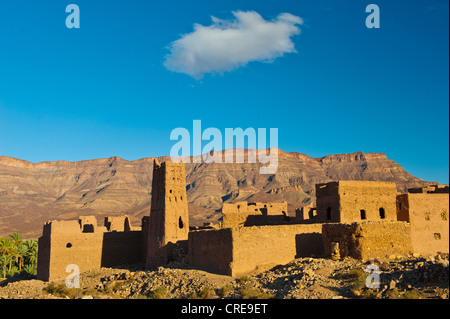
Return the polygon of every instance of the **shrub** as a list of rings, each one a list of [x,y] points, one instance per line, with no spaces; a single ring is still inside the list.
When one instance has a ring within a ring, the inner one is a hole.
[[[245,287],[240,290],[240,295],[242,299],[270,299],[274,298],[274,295],[272,294],[263,292],[258,289],[250,287]]]
[[[70,299],[78,298],[82,296],[83,294],[82,289],[78,288],[68,288],[64,283],[58,284],[54,283],[56,282],[51,282],[48,286],[43,289],[46,292],[55,296],[63,298],[66,297]]]
[[[149,296],[149,298],[154,299],[168,299],[168,295],[167,288],[164,286],[160,286],[153,291],[151,293]]]
[[[213,287],[209,286],[205,286],[202,290],[200,296],[200,298],[205,299],[210,299],[216,297],[215,289]]]

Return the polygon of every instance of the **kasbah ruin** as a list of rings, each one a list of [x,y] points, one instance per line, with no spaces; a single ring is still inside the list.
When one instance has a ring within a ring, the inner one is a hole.
[[[397,193],[396,183],[372,181],[336,181],[316,185],[316,205],[298,209],[295,216],[287,216],[287,203],[257,203],[241,202],[223,205],[223,219],[220,225],[190,228],[189,223],[184,163],[154,162],[150,216],[142,218],[142,227],[131,227],[128,217],[106,217],[102,226],[98,226],[96,218],[82,215],[78,220],[47,222],[43,227],[43,234],[39,241],[37,278],[44,281],[51,281],[67,277],[66,267],[71,264],[77,265],[81,272],[106,267],[144,262],[148,268],[163,265],[172,259],[175,252],[184,251],[189,264],[195,268],[235,277],[246,275],[256,270],[287,263],[299,257],[317,257],[339,260],[347,257],[362,260],[390,255],[426,255],[449,252],[449,224],[448,220],[449,188],[446,184],[410,189],[404,194]]]

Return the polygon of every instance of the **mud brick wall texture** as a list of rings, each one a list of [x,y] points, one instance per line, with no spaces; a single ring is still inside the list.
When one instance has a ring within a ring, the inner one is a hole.
[[[264,268],[289,262],[297,257],[318,256],[323,256],[323,246],[321,232],[322,228],[321,224],[310,224],[306,225],[289,225],[267,226],[239,227],[214,230],[195,231],[189,233],[189,263],[202,268],[233,276],[241,276],[256,270],[255,267]]]
[[[365,260],[377,257],[383,257],[387,255],[406,255],[413,252],[411,241],[411,225],[405,222],[380,222],[369,221],[365,222],[355,222],[350,224],[340,223],[329,223],[323,224],[322,233],[325,257],[332,257],[333,249],[339,248],[338,254],[340,258],[349,257]]]

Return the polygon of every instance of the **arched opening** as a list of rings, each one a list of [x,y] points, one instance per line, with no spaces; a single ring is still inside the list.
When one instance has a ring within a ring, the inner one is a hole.
[[[381,219],[385,219],[386,215],[385,214],[385,209],[381,207],[380,209],[379,207],[379,214]]]
[[[179,224],[178,225],[181,230],[184,226],[184,224],[181,217],[179,217]]]
[[[365,220],[367,218],[366,215],[366,211],[364,210],[360,210],[360,214],[361,220]]]
[[[327,220],[331,220],[331,212],[332,208],[330,207],[328,207],[327,210]]]
[[[71,248],[72,246],[72,244],[71,243],[67,243],[66,246],[66,248]]]

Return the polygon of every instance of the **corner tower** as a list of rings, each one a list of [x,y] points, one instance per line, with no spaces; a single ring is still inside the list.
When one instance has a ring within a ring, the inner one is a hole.
[[[166,262],[175,243],[182,241],[187,241],[189,229],[189,220],[187,199],[186,192],[186,180],[184,163],[180,163],[166,162],[160,163],[154,159],[152,186],[152,194],[148,236],[146,260],[147,266],[155,266],[160,265]]]

